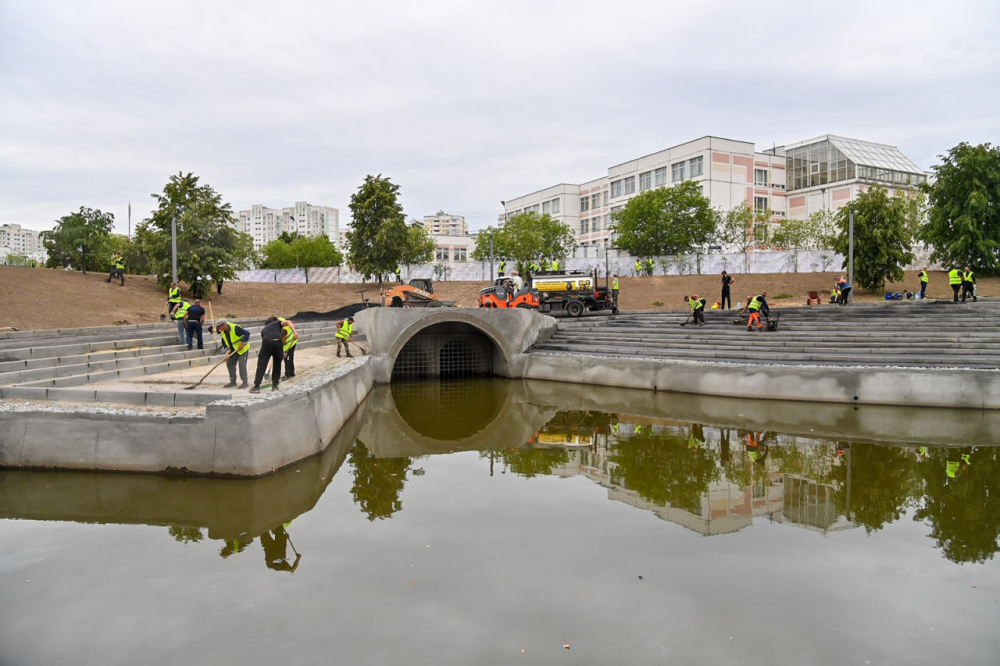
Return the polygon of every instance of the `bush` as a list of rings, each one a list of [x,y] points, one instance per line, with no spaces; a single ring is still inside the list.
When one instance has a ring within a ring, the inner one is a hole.
[[[794,297],[795,295],[791,293],[785,292],[781,292],[781,293],[776,294],[772,297],[776,300],[781,299],[786,299]]]

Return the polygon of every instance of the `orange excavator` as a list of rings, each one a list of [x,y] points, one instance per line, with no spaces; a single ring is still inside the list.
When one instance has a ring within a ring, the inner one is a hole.
[[[391,303],[396,296],[400,299],[404,307],[451,307],[455,306],[455,301],[442,301],[434,294],[433,279],[418,279],[410,279],[407,284],[401,284],[394,287],[385,293],[386,304]]]

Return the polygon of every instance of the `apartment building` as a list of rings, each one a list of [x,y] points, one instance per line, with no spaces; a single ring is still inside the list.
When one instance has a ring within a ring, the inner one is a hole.
[[[423,217],[423,224],[427,232],[432,235],[464,236],[469,234],[468,227],[464,216],[445,213],[440,209],[436,214]]]
[[[638,194],[652,188],[675,185],[686,180],[697,181],[713,207],[726,212],[745,202],[757,211],[771,211],[770,225],[776,226],[789,217],[804,218],[817,209],[838,207],[846,204],[874,182],[899,189],[925,181],[927,176],[895,147],[829,135],[809,141],[758,152],[753,142],[707,136],[610,167],[605,175],[581,184],[560,184],[506,201],[500,222],[524,211],[547,213],[568,224],[575,233],[579,245],[578,256],[600,256],[609,244],[611,214]],[[790,158],[797,180],[791,182],[786,174]]]
[[[277,209],[269,208],[260,204],[253,205],[250,210],[239,211],[235,223],[237,228],[253,237],[255,250],[260,250],[263,246],[279,237],[282,232],[298,233],[304,236],[312,237],[324,234],[338,247],[342,247],[338,209],[327,206],[317,206],[304,202],[296,202],[294,206]]]
[[[40,237],[40,232],[24,228],[19,224],[1,224],[0,229],[0,246],[4,259],[3,263],[8,263],[6,257],[10,255],[25,255],[29,260],[41,263],[47,260],[47,253]]]

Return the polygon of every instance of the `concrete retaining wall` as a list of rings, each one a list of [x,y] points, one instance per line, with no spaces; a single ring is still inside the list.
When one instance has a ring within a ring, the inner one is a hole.
[[[738,364],[533,353],[526,355],[526,364],[522,376],[526,378],[737,398],[881,405],[895,405],[979,409],[1000,409],[1000,373],[990,370],[956,369],[922,369],[861,366],[849,367]]]
[[[15,404],[0,405],[0,468],[39,468],[224,475],[251,477],[264,475],[321,452],[366,397],[373,384],[370,360],[361,358],[263,398],[220,401],[208,405],[204,417],[193,413],[167,414],[126,409],[46,407]]]

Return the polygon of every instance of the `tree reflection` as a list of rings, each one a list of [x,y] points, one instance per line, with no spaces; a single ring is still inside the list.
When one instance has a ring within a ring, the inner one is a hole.
[[[193,543],[200,542],[204,537],[202,530],[196,527],[168,526],[168,533],[177,541],[183,543]]]
[[[354,469],[354,481],[351,491],[354,500],[371,521],[388,518],[402,509],[402,503],[399,497],[412,462],[411,458],[376,458],[367,448],[361,440],[357,440],[349,455],[349,462]]]
[[[1000,550],[1000,456],[996,448],[982,449],[964,447],[947,449],[931,449],[924,452],[918,467],[925,484],[925,498],[923,507],[915,513],[915,519],[925,521],[931,526],[931,536],[949,560],[959,563],[988,561]]]
[[[611,483],[636,491],[640,497],[655,504],[679,508],[695,513],[700,513],[702,496],[708,492],[709,486],[720,474],[713,455],[706,447],[697,445],[703,441],[698,439],[696,431],[685,434],[651,433],[649,428],[644,428],[641,433],[619,441],[610,458],[615,466],[611,474]]]
[[[553,474],[553,470],[558,467],[564,467],[569,463],[570,453],[565,448],[551,447],[541,448],[527,445],[519,447],[486,452],[480,457],[490,457],[494,463],[500,462],[504,469],[528,478]]]
[[[851,475],[851,504],[847,509],[853,523],[863,526],[869,534],[900,518],[905,509],[916,504],[916,498],[920,496],[921,485],[916,461],[911,451],[900,447],[869,445],[851,445],[849,462]],[[846,502],[846,493],[839,494]]]

